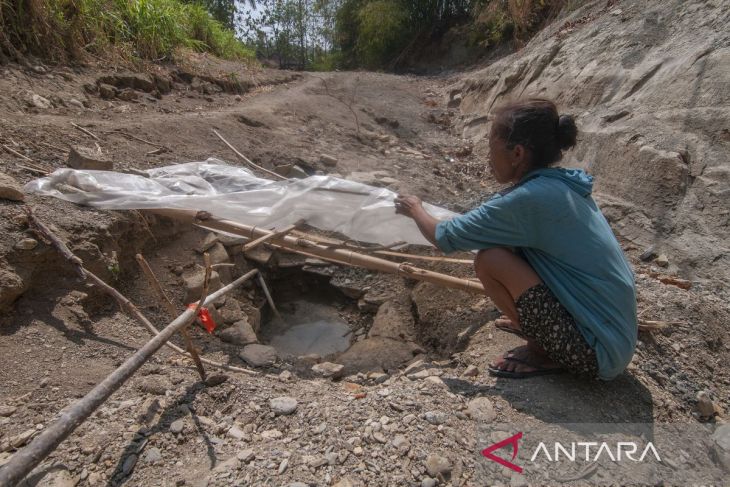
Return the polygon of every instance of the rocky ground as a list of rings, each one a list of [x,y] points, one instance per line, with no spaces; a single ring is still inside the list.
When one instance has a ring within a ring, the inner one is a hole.
[[[89,163],[112,165],[115,170],[132,171],[215,156],[235,165],[243,164],[210,132],[214,128],[255,162],[290,177],[325,172],[420,195],[424,200],[463,212],[496,190],[484,163],[486,142],[462,139],[464,118],[475,104],[466,90],[466,107],[456,87],[463,76],[424,78],[367,73],[302,74],[249,69],[197,56],[180,67],[149,67],[142,71],[37,66],[33,71],[4,66],[0,80],[0,246],[0,464],[4,463],[67,406],[86,393],[148,339],[149,334],[97,290],[80,282],[67,262],[27,228],[26,206],[63,238],[88,267],[129,297],[159,327],[170,320],[133,259],[141,251],[179,310],[199,292],[203,249],[220,265],[217,278],[222,284],[254,267],[261,270],[283,312],[294,310],[301,300],[327,305],[349,329],[352,346],[342,354],[285,356],[267,345],[271,311],[257,283],[248,284],[219,303],[213,312],[220,327],[212,336],[196,325],[192,335],[205,357],[252,370],[252,374],[228,373],[226,383],[204,387],[190,361],[164,349],[54,452],[28,481],[32,485],[413,485],[527,485],[528,478],[504,468],[486,476],[479,450],[499,437],[500,430],[484,437],[482,428],[506,424],[522,427],[562,423],[722,423],[730,409],[729,293],[724,279],[680,266],[660,246],[653,250],[619,231],[627,213],[617,210],[610,192],[600,196],[637,275],[640,318],[665,325],[641,334],[637,352],[627,372],[612,382],[585,382],[566,375],[513,381],[487,376],[486,363],[520,341],[493,329],[494,305],[483,297],[262,249],[244,258],[239,241],[138,212],[102,211],[22,193],[19,186],[49,170],[75,164],[70,145]],[[425,267],[463,277],[474,277],[470,266],[458,263],[422,263]],[[609,485],[613,480],[599,471],[591,479]],[[555,478],[540,477],[531,484],[555,484]]]

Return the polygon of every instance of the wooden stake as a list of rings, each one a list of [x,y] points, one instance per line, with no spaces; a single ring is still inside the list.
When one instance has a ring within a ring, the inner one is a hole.
[[[139,265],[159,299],[165,307],[171,319],[174,319],[177,313],[174,305],[164,291],[160,283],[148,263],[141,254],[136,254],[136,259]],[[197,350],[194,346],[187,327],[184,327],[181,332],[188,352],[193,359],[202,381],[206,382],[206,374]]]
[[[290,225],[279,231],[272,231],[272,232],[262,236],[247,243],[243,246],[242,250],[244,254],[249,251],[259,246],[264,243],[286,235],[294,229],[297,225]]]
[[[258,279],[267,300],[274,313],[279,320],[284,321],[275,304],[263,277],[259,272]]]
[[[71,125],[75,128],[89,136],[98,141],[100,141],[100,138],[90,131],[71,121]]]
[[[260,166],[254,163],[244,155],[240,152],[232,145],[221,135],[214,129],[212,129],[213,133],[221,140],[234,152],[242,159],[248,164],[252,167],[256,168],[274,177],[283,180],[288,179],[274,172]]]

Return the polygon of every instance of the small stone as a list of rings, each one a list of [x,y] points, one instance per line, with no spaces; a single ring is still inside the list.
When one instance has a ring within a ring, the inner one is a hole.
[[[287,469],[288,467],[289,461],[288,459],[284,459],[279,465],[278,472],[279,475],[283,474]]]
[[[12,415],[17,411],[17,407],[4,405],[0,405],[0,417],[8,417]]]
[[[419,359],[409,365],[405,368],[404,373],[407,377],[409,375],[425,369],[431,365],[422,360]]]
[[[485,397],[478,397],[468,402],[466,413],[470,418],[480,423],[492,423],[496,417],[496,413],[491,400]]]
[[[218,236],[211,232],[206,235],[195,250],[199,253],[203,253],[207,251],[216,244],[219,240]]]
[[[450,472],[452,467],[449,460],[446,458],[436,454],[429,454],[424,464],[426,469],[430,476],[434,477],[438,477],[440,475],[445,475]]]
[[[437,484],[437,480],[430,477],[424,477],[421,482],[421,487],[435,487]]]
[[[14,448],[19,448],[23,446],[36,434],[36,431],[33,427],[15,436],[10,438],[9,441],[10,445]]]
[[[72,168],[80,170],[113,170],[114,168],[113,162],[98,151],[83,147],[77,146],[71,147],[68,157],[67,165]]]
[[[242,346],[251,344],[258,343],[258,339],[253,329],[246,318],[238,321],[232,325],[222,330],[217,333],[218,337],[223,341],[229,343]]]
[[[89,485],[95,485],[101,482],[101,475],[97,472],[93,472],[89,474],[88,481]]]
[[[288,484],[288,486],[286,487],[309,487],[309,485],[305,483],[301,482],[295,482]]]
[[[241,461],[245,463],[249,463],[251,461],[255,459],[256,455],[254,451],[250,449],[247,449],[242,451],[237,454],[237,458]]]
[[[172,388],[172,384],[167,380],[163,377],[159,376],[148,376],[139,384],[138,389],[143,392],[155,395],[164,395],[166,391]]]
[[[662,267],[668,267],[669,263],[669,260],[666,254],[660,254],[656,259],[654,262],[659,266]]]
[[[445,423],[448,418],[446,414],[442,412],[434,411],[429,411],[424,414],[424,419],[431,424],[435,425],[439,425]]]
[[[36,248],[38,244],[38,241],[32,238],[23,238],[17,242],[14,246],[15,249],[20,250],[32,250]]]
[[[127,457],[123,463],[122,468],[122,474],[125,476],[129,476],[135,468],[138,458],[136,454],[132,454]]]
[[[157,447],[153,447],[145,451],[144,459],[143,457],[144,462],[153,464],[162,461],[162,456],[161,451]]]
[[[336,157],[326,154],[321,154],[320,158],[320,162],[321,162],[325,165],[330,167],[334,167],[338,165],[338,160]]]
[[[713,417],[716,411],[716,407],[707,391],[701,391],[697,393],[697,410],[701,417],[708,418]]]
[[[379,431],[373,433],[373,438],[380,443],[384,444],[388,441],[386,437]]]
[[[30,105],[40,109],[47,109],[52,108],[52,103],[48,99],[37,94],[33,93],[28,101]]]
[[[310,369],[323,377],[330,377],[335,378],[339,377],[343,373],[344,365],[327,362],[316,364]]]
[[[317,435],[321,434],[325,431],[327,427],[327,423],[325,422],[321,422],[317,427],[313,429],[313,433]]]
[[[283,382],[287,382],[291,380],[292,379],[292,375],[290,371],[286,370],[284,370],[279,374],[278,379]]]
[[[409,415],[404,416],[402,420],[404,424],[408,425],[409,424],[416,420],[416,416],[413,414],[407,414]]]
[[[108,100],[113,99],[116,97],[118,90],[114,86],[104,83],[100,83],[98,87],[99,89],[99,94],[101,98]]]
[[[277,439],[282,437],[283,435],[280,431],[276,430],[266,430],[261,433],[261,436],[266,439]]]
[[[274,398],[269,401],[271,410],[277,415],[288,415],[293,413],[296,411],[298,404],[297,400],[294,398],[286,396]]]
[[[274,364],[277,358],[276,350],[272,346],[257,344],[249,344],[251,345],[246,345],[239,355],[245,362],[254,367],[261,367],[270,366]]]
[[[20,184],[10,175],[0,172],[0,199],[5,199],[13,201],[24,201],[25,195]]]
[[[641,255],[640,253],[639,259],[644,262],[647,262],[652,260],[656,258],[657,254],[654,246],[649,246]]]
[[[477,366],[473,365],[469,365],[465,371],[464,370],[463,376],[468,377],[475,377],[479,375],[479,369]]]
[[[85,108],[83,104],[83,103],[76,99],[72,98],[67,101],[67,104],[74,108],[81,110]]]
[[[40,388],[46,388],[49,383],[49,378],[47,377],[45,377],[40,380],[39,384],[38,384]]]
[[[236,426],[232,426],[227,432],[227,436],[236,440],[241,440],[245,438],[245,433],[240,429]]]
[[[181,418],[172,422],[169,428],[170,432],[174,434],[178,434],[182,432],[184,428],[184,422]]]
[[[349,478],[345,477],[341,479],[332,487],[354,487],[354,482]]]

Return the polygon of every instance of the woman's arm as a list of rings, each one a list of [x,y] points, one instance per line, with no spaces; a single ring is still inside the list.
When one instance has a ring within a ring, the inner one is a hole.
[[[436,227],[439,221],[428,213],[423,207],[421,200],[417,197],[412,195],[399,195],[395,200],[396,213],[412,218],[425,238],[436,247],[438,248],[438,244],[436,240]]]

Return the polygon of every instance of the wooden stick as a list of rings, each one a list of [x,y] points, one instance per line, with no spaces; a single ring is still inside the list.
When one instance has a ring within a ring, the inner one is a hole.
[[[188,309],[168,325],[81,399],[61,412],[58,419],[44,430],[24,448],[13,455],[0,471],[0,486],[16,485],[51,453],[66,438],[117,390],[153,355],[176,333],[189,324],[196,316],[192,309]],[[210,304],[254,276],[258,272],[253,270],[209,296],[204,304]]]
[[[100,138],[90,131],[71,121],[71,125],[75,128],[88,135],[94,139],[100,142]]]
[[[308,253],[313,256],[337,260],[345,264],[403,276],[444,286],[480,294],[485,294],[481,283],[418,268],[406,263],[398,263],[344,249],[331,249],[308,240],[291,236],[283,236],[277,241],[276,245],[291,251]],[[228,220],[216,218],[206,212],[195,212],[190,210],[160,209],[158,210],[146,210],[159,214],[188,221],[214,231],[220,231],[251,238],[255,238],[267,235],[272,232],[261,228],[248,226]]]
[[[290,225],[279,231],[272,231],[272,232],[262,236],[247,243],[243,246],[242,250],[244,254],[249,251],[255,248],[264,243],[281,237],[291,232],[297,225]]]
[[[672,321],[652,320],[638,319],[638,330],[641,332],[651,332],[660,330],[668,327],[674,325],[687,325],[687,322],[679,321]]]
[[[401,252],[396,251],[376,250],[370,253],[378,255],[386,256],[401,257],[409,259],[416,260],[453,263],[469,265],[473,265],[474,263],[473,259],[460,259],[441,256],[426,256]],[[299,235],[327,246],[342,245],[344,241],[308,234],[296,230],[291,233]]]
[[[253,167],[265,172],[270,175],[282,180],[286,180],[286,178],[274,172],[260,166],[254,163],[250,160],[244,155],[240,152],[232,145],[221,135],[214,129],[212,129],[213,133],[221,140],[234,152],[248,164]]]
[[[7,151],[27,161],[27,164],[31,167],[19,166],[28,169],[32,169],[36,172],[42,172],[47,175],[50,171],[49,169],[37,164],[34,160],[24,155],[5,145],[1,146]]]
[[[46,176],[50,174],[48,171],[44,171],[20,164],[15,165],[19,168],[25,169],[27,171],[32,173],[41,175]]]
[[[277,318],[278,318],[282,321],[284,321],[275,304],[263,277],[259,272],[258,280],[262,288],[266,298],[269,304]]]
[[[152,142],[123,131],[118,129],[109,133],[117,133],[124,136],[144,143],[157,148],[157,149],[161,149],[166,151],[170,151],[170,149],[163,145],[157,144]]]
[[[161,333],[158,329],[143,315],[135,305],[115,289],[107,284],[97,276],[84,268],[81,259],[71,252],[66,245],[41,222],[37,219],[30,209],[27,209],[27,213],[36,233],[41,239],[49,241],[65,259],[69,261],[82,279],[88,280],[97,285],[104,291],[115,299],[123,310],[129,314],[144,326],[153,336]],[[201,358],[203,363],[228,371],[257,375],[255,371],[220,363],[209,359]],[[171,342],[166,342],[167,346],[178,353],[192,359],[184,350]]]
[[[33,159],[30,158],[26,156],[3,144],[2,147],[7,151],[29,162],[34,163]]]
[[[160,283],[148,263],[141,254],[136,254],[136,259],[143,272],[147,277],[148,281],[160,300],[166,308],[171,319],[174,319],[177,313],[174,305],[164,291]],[[206,378],[206,374],[197,350],[194,346],[188,331],[188,327],[184,327],[181,331],[187,350],[193,359],[202,381],[205,382]]]

